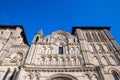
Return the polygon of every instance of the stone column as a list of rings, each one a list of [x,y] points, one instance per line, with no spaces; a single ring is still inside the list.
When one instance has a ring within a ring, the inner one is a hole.
[[[31,46],[27,55],[27,60],[26,58],[25,64],[30,64],[31,60],[32,57],[35,49],[35,45],[34,42]]]

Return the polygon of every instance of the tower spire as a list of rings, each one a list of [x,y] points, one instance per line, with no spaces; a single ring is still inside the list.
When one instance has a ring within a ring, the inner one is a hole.
[[[41,35],[42,36],[43,36],[43,32],[42,29],[40,29],[37,34]]]

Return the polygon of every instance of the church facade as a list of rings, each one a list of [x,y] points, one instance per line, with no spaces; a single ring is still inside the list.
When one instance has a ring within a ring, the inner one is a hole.
[[[120,80],[120,48],[112,36],[109,31],[111,27],[97,27],[91,26],[77,27],[73,27],[72,32],[73,33],[71,33],[61,30],[56,31],[51,33],[50,35],[44,36],[42,30],[38,31],[38,32],[34,37],[32,42],[31,45],[28,45],[25,35],[23,27],[18,25],[0,25],[0,80]]]

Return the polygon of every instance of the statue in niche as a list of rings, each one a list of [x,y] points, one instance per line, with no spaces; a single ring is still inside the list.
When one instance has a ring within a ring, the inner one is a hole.
[[[72,61],[70,61],[72,66],[73,65],[75,64],[75,59],[73,58],[69,59]]]
[[[80,53],[79,48],[76,48],[75,52],[77,53],[75,54],[79,54]]]
[[[50,59],[51,58],[47,57],[46,56],[44,64],[47,65],[51,64],[50,63]]]
[[[41,49],[41,54],[44,54],[44,48]]]
[[[48,47],[47,54],[51,54],[51,49],[49,48]]]
[[[57,61],[58,60],[54,57],[53,56],[51,63],[52,65],[56,65]]]
[[[69,65],[69,58],[65,58],[65,64],[68,65]]]
[[[64,63],[63,59],[64,58],[59,58],[59,65],[63,65],[63,61]]]
[[[81,63],[80,62],[80,58],[76,58],[76,65],[80,65]]]
[[[43,65],[44,63],[44,59],[45,58],[41,57],[39,63],[40,61],[40,65]]]
[[[70,50],[70,54],[74,54],[74,49],[73,46]]]

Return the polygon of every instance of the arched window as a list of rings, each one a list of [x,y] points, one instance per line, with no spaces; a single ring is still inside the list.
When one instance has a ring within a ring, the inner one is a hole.
[[[38,40],[38,37],[37,35],[35,42],[39,41]]]
[[[60,43],[59,47],[58,51],[59,49],[59,54],[64,54],[64,48],[62,43],[61,45]]]
[[[89,33],[86,33],[87,40],[88,42],[92,41],[92,39]]]
[[[104,36],[99,32],[98,35],[101,41],[104,42],[105,40]]]
[[[63,54],[63,47],[59,47],[59,54]]]
[[[112,73],[114,80],[119,80],[119,78],[118,74],[114,71],[112,71]]]
[[[93,38],[95,42],[99,41],[99,40],[96,34],[94,33],[92,33]]]

